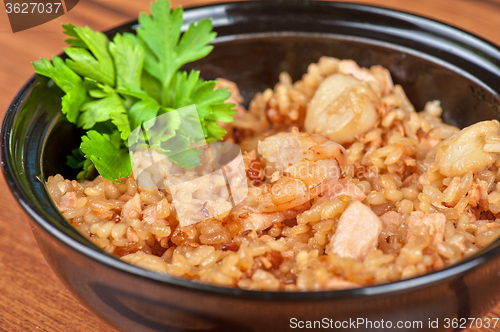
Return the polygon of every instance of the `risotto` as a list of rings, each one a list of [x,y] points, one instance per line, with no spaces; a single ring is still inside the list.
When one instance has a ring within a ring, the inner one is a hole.
[[[276,86],[255,95],[246,111],[236,85],[221,78],[219,86],[228,87],[238,111],[233,122],[224,124],[228,132],[224,140],[238,145],[243,153],[244,169],[235,168],[234,172],[242,175],[237,185],[246,193],[240,203],[230,205],[224,176],[215,175],[192,183],[210,164],[210,158],[202,154],[201,166],[169,177],[164,167],[142,161],[159,157],[153,152],[135,152],[133,175],[114,183],[104,178],[80,182],[57,175],[48,178],[47,188],[64,217],[87,238],[101,248],[126,262],[149,270],[199,282],[251,290],[284,291],[316,291],[354,288],[411,278],[447,267],[476,252],[500,236],[500,158],[500,124],[495,120],[478,123],[462,130],[442,122],[440,101],[430,101],[417,113],[400,86],[393,84],[389,71],[379,65],[361,69],[354,61],[323,57],[311,65],[302,79],[294,83],[287,73],[282,73]],[[184,209],[174,208],[177,197],[182,197]]]

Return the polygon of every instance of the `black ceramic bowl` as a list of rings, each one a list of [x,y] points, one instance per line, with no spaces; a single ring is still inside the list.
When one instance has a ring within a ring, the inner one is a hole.
[[[447,330],[444,319],[482,317],[494,307],[500,294],[500,242],[496,241],[478,254],[447,269],[405,281],[351,290],[322,292],[284,293],[249,291],[205,285],[154,273],[127,264],[107,254],[93,245],[68,224],[51,201],[43,182],[46,177],[58,173],[73,176],[64,164],[64,156],[79,143],[77,132],[59,113],[61,92],[46,79],[35,75],[21,88],[7,111],[2,127],[2,169],[12,192],[30,216],[35,236],[43,253],[57,275],[81,302],[96,314],[117,328],[129,331],[229,330],[233,331],[276,331],[287,330],[304,320],[322,320],[323,324],[370,330],[370,324],[351,325],[349,320],[361,323],[360,319],[390,322],[394,328],[400,321],[413,326],[417,330],[429,330],[429,322],[438,319],[440,330]],[[189,9],[184,13],[187,23],[211,16],[218,35],[214,51],[205,59],[194,64],[206,78],[224,77],[237,83],[247,101],[257,92],[275,84],[281,71],[287,71],[298,80],[309,64],[324,55],[353,59],[363,66],[381,64],[390,70],[395,82],[402,85],[417,109],[421,109],[426,101],[440,99],[445,112],[443,116],[446,122],[462,127],[481,120],[499,118],[500,66],[500,51],[498,47],[458,29],[424,18],[396,11],[360,5],[329,2],[300,1],[282,1],[229,3]],[[132,22],[107,33],[133,29],[137,22]]]

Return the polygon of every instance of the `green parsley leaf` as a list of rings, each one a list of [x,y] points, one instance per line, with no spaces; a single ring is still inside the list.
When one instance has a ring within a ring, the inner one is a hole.
[[[141,80],[142,88],[149,96],[153,98],[159,103],[161,102],[162,89],[161,76],[159,80],[155,74],[159,74],[159,68],[155,69],[158,64],[156,60],[154,55],[147,45],[135,35],[129,33],[125,33],[124,36],[132,41],[136,45],[141,46],[144,50],[144,56],[145,54],[144,62],[146,63],[143,65],[153,71],[153,75],[149,73],[147,69],[142,72],[142,76]]]
[[[71,167],[71,168],[78,169],[82,167],[86,159],[83,154],[79,148],[72,150],[72,154],[67,156],[67,165]]]
[[[188,76],[185,72],[181,72],[176,75],[175,86],[175,100],[173,108],[180,108],[189,105],[195,104],[199,117],[202,121],[204,133],[207,139],[214,139],[221,140],[227,132],[215,121],[230,122],[234,121],[231,115],[233,115],[237,112],[231,108],[235,105],[223,103],[225,100],[231,96],[227,88],[214,90],[216,83],[215,81],[204,81],[200,79],[198,71],[191,71]],[[206,126],[210,126],[210,129]]]
[[[217,105],[223,103],[226,99],[230,97],[231,95],[226,88],[214,90],[216,82],[214,81],[206,81],[198,85],[192,93],[188,101],[196,104],[197,110],[200,118],[204,118],[212,114],[211,105]],[[232,106],[228,105],[228,110]]]
[[[145,91],[144,91],[136,86],[131,84],[127,84],[125,87],[115,90],[119,93],[126,96],[130,96],[141,100],[145,100],[150,99],[155,100]]]
[[[159,110],[160,115],[156,118],[144,122],[143,127],[150,145],[155,145],[167,150],[167,152],[171,150],[163,147],[163,143],[177,136],[182,137],[176,134],[181,125],[181,120],[180,116],[178,112],[167,112],[163,109]],[[182,144],[179,144],[179,148],[184,149],[189,148],[190,140],[185,137],[182,140]],[[184,142],[187,141],[187,144]]]
[[[146,99],[137,102],[129,110],[128,114],[130,121],[130,126],[132,130],[139,127],[144,123],[156,117],[161,106],[152,99]],[[150,128],[153,124],[148,127],[143,128],[146,130]]]
[[[65,40],[67,44],[71,46],[83,48],[87,48],[87,45],[79,38],[77,33],[75,30],[76,26],[69,24],[63,25],[64,30],[63,33],[71,37],[73,37]]]
[[[79,172],[76,176],[77,180],[83,180],[85,179],[90,180],[97,175],[96,169],[91,159],[86,159],[83,165],[83,170]]]
[[[171,94],[172,93],[173,104],[173,108],[181,108],[193,104],[192,99],[192,94],[194,89],[199,85],[203,84],[199,77],[199,71],[192,70],[189,74],[185,72],[181,72],[177,73]]]
[[[210,19],[205,19],[189,25],[185,32],[181,33],[183,22],[183,10],[179,8],[171,10],[169,1],[159,0],[151,5],[151,15],[141,14],[139,18],[140,27],[136,35],[128,32],[115,35],[111,42],[104,33],[94,31],[89,27],[76,27],[71,24],[63,25],[66,41],[72,47],[64,49],[68,57],[65,61],[56,56],[51,61],[44,59],[33,63],[37,72],[52,79],[65,93],[62,99],[62,111],[69,121],[88,131],[82,138],[82,145],[68,157],[67,165],[83,169],[78,175],[79,180],[92,175],[95,168],[102,176],[114,181],[131,173],[131,163],[128,149],[140,148],[153,149],[168,156],[176,163],[186,168],[192,168],[199,164],[199,151],[190,149],[195,145],[223,138],[225,131],[217,122],[231,122],[234,114],[233,105],[223,103],[231,94],[225,89],[214,90],[217,82],[202,80],[198,71],[185,72],[180,70],[185,64],[200,59],[210,53],[213,48],[210,44],[215,37]],[[181,110],[194,104],[197,110]]]
[[[138,20],[141,28],[137,29],[137,33],[143,42],[147,45],[154,55],[154,59],[148,58],[146,61],[146,69],[149,73],[168,85],[171,79],[177,70],[173,65],[178,41],[180,37],[183,18],[183,12],[181,8],[177,8],[170,12],[170,2],[161,0],[151,4],[151,16],[145,13],[141,13]]]
[[[205,119],[212,120],[229,123],[234,121],[232,115],[234,115],[238,112],[232,108],[236,105],[226,103],[223,103],[219,104],[211,105],[212,114],[208,115]]]
[[[182,167],[186,169],[191,169],[198,166],[200,163],[200,159],[201,153],[202,152],[197,149],[188,149],[173,155],[170,155],[169,158],[171,161]]]
[[[216,140],[220,140],[225,136],[227,132],[224,128],[220,127],[216,121],[205,121],[205,127],[207,131],[207,136]]]
[[[67,156],[67,165],[75,169],[84,169],[77,174],[77,180],[89,179],[94,172],[95,168],[91,160],[86,158],[84,154],[79,148],[72,150],[72,154]]]
[[[159,0],[151,5],[152,16],[143,13],[139,17],[139,22],[141,26],[137,31],[138,36],[149,48],[154,55],[156,59],[146,56],[145,68],[150,74],[158,79],[162,82],[162,95],[161,102],[163,106],[169,106],[172,102],[170,91],[170,84],[177,71],[184,65],[188,63],[202,58],[209,54],[213,47],[209,45],[217,35],[212,30],[212,22],[208,19],[204,19],[195,24],[191,24],[181,38],[181,31],[183,10],[179,7],[170,12],[170,1]]]
[[[132,171],[132,166],[129,154],[127,149],[121,147],[122,141],[120,138],[119,133],[113,135],[101,134],[94,130],[89,130],[86,135],[82,137],[82,142],[80,147],[86,158],[90,159],[95,166],[100,175],[112,181],[119,181],[121,177],[125,177],[130,175]]]
[[[66,60],[66,64],[77,73],[82,76],[91,78],[97,81],[111,86],[115,86],[115,70],[113,60],[108,50],[108,46],[109,40],[105,34],[100,32],[95,32],[88,26],[84,28],[73,27],[73,30],[76,34],[79,41],[85,44],[87,48],[78,47],[66,48],[65,53],[71,58]]]
[[[79,110],[82,104],[86,101],[87,97],[86,89],[83,84],[83,80],[65,64],[63,60],[59,57],[54,57],[51,62],[43,57],[40,61],[33,62],[33,65],[37,73],[51,78],[66,94],[62,99],[62,111],[70,122],[76,123],[79,115]]]
[[[141,76],[144,59],[144,49],[139,45],[134,45],[133,41],[119,34],[117,34],[109,45],[109,50],[114,60],[116,71],[116,88],[118,89],[130,84],[139,88],[141,84]]]
[[[123,100],[114,91],[110,92],[103,98],[87,102],[81,106],[82,112],[78,120],[78,125],[84,129],[91,129],[98,122],[104,122],[110,120],[114,124],[115,124],[121,134],[122,139],[126,140],[131,131],[127,114],[123,104]],[[101,93],[106,92],[105,90],[98,90],[92,93],[95,96],[101,96]]]
[[[141,83],[142,85],[142,89],[152,98],[159,103],[161,102],[162,88],[161,82],[157,80],[154,76],[150,75],[147,71],[143,71]]]

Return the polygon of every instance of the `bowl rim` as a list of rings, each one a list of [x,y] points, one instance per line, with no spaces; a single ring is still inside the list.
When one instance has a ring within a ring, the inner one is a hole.
[[[385,296],[392,295],[405,291],[413,291],[455,278],[481,265],[493,257],[500,255],[500,245],[497,241],[482,249],[476,254],[462,260],[458,263],[447,268],[409,279],[351,289],[323,291],[293,292],[282,291],[278,292],[248,290],[212,285],[166,275],[146,270],[124,262],[100,249],[96,249],[77,241],[59,230],[39,214],[22,189],[13,166],[13,159],[7,152],[6,146],[10,143],[10,130],[20,109],[20,102],[28,91],[36,82],[36,72],[24,84],[16,94],[9,105],[4,117],[0,131],[1,167],[8,186],[18,202],[31,218],[49,234],[73,250],[102,265],[164,286],[180,287],[184,290],[209,293],[224,296],[265,300],[272,300],[301,301],[335,299],[374,296]],[[464,40],[471,40],[483,47],[491,48],[500,53],[500,47],[485,39],[464,30],[439,21],[422,16],[393,9],[370,5],[355,3],[324,1],[279,0],[274,2],[272,6],[281,5],[307,3],[313,3],[326,6],[364,10],[371,10],[386,15],[403,17],[436,25],[449,31],[461,34]],[[185,7],[185,14],[196,10],[215,9],[230,6],[242,7],[251,6],[272,5],[267,0],[258,1],[228,2]],[[123,29],[137,26],[137,20],[133,20],[104,32],[112,35]]]

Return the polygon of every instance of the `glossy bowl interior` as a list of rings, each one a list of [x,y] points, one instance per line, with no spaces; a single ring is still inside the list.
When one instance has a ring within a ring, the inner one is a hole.
[[[98,315],[116,327],[129,331],[202,330],[280,331],[289,329],[292,317],[301,320],[320,320],[324,318],[339,320],[363,318],[374,320],[421,320],[425,331],[429,319],[481,317],[494,307],[499,295],[500,245],[497,241],[479,253],[450,268],[416,278],[389,284],[340,291],[291,293],[253,292],[201,284],[154,273],[124,263],[96,247],[67,223],[52,202],[43,183],[47,176],[61,173],[70,178],[76,174],[65,165],[65,157],[70,150],[78,146],[81,133],[60,115],[60,90],[46,78],[34,75],[21,89],[8,109],[2,125],[1,142],[2,169],[12,192],[30,216],[35,236],[43,253],[57,275],[81,302]],[[417,110],[422,109],[426,101],[440,99],[443,107],[445,122],[461,127],[486,119],[499,119],[500,65],[500,51],[498,47],[460,30],[431,20],[387,9],[345,3],[283,0],[273,1],[228,3],[188,9],[184,14],[187,23],[211,16],[218,35],[214,51],[206,58],[189,66],[200,70],[206,79],[223,77],[237,83],[247,103],[255,93],[276,84],[280,72],[287,70],[295,81],[305,73],[308,65],[324,55],[356,60],[362,66],[381,65],[389,69],[395,83],[401,84]],[[111,36],[118,31],[134,30],[136,21],[107,32]]]

